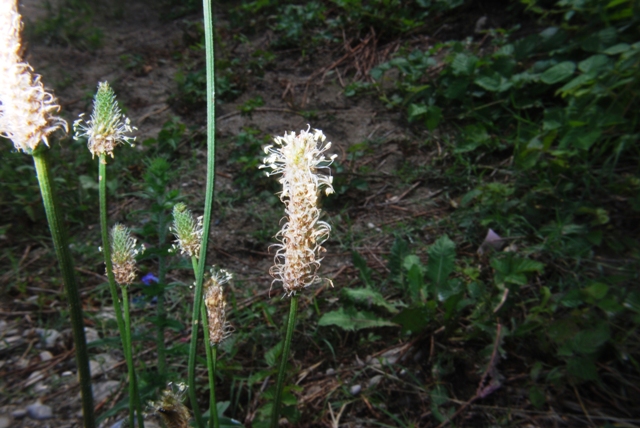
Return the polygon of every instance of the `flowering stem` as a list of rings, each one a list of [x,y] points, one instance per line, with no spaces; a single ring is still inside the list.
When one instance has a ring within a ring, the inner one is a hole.
[[[197,400],[195,376],[195,364],[197,348],[198,330],[198,319],[202,302],[202,293],[208,240],[211,220],[213,197],[215,186],[215,100],[213,27],[212,0],[203,0],[203,7],[205,38],[207,95],[207,173],[205,195],[205,203],[203,219],[203,228],[202,241],[196,274],[196,282],[192,318],[192,333],[188,363],[188,379],[190,399],[197,427],[203,427],[203,421]]]
[[[81,390],[84,428],[95,428],[95,424],[91,383],[91,379],[84,327],[81,301],[79,295],[72,259],[68,248],[66,236],[61,219],[58,214],[58,210],[50,176],[46,150],[36,150],[33,154],[33,158],[44,206],[56,253],[62,273],[68,302],[74,340]]]
[[[205,306],[201,304],[201,318],[203,326],[204,340],[207,362],[208,376],[210,391],[210,401],[209,424],[209,428],[218,428],[219,424],[217,412],[217,408],[215,394],[215,377],[217,354],[217,345],[211,345],[209,339],[209,329],[207,311]],[[192,263],[195,275],[198,265],[197,257],[192,257]]]
[[[106,154],[102,153],[99,157],[99,179],[100,219],[102,239],[102,247],[106,268],[108,280],[118,327],[121,339],[129,376],[129,382],[135,384],[136,380],[131,353],[132,349],[127,334],[127,329],[123,317],[116,285],[111,256],[111,247],[108,234],[107,207],[107,190],[106,167]],[[134,410],[138,412],[139,427],[143,427],[141,407],[136,393],[135,395],[130,394],[129,416],[130,422],[130,426],[134,426]],[[128,299],[126,305],[128,315]],[[137,391],[137,383],[134,390]]]
[[[133,397],[133,404],[130,408],[134,408],[137,414],[138,423],[138,427],[144,428],[143,416],[140,403],[137,381],[133,363],[132,353],[133,349],[131,337],[130,312],[129,307],[128,286],[121,286],[123,302],[125,330],[127,344],[126,347],[128,351],[125,355],[130,375],[129,387],[130,403],[131,404],[131,397]]]
[[[279,416],[286,369],[287,361],[297,315],[298,301],[298,295],[294,295],[291,297],[289,317],[288,316],[286,335],[281,354],[281,358],[275,393],[274,401],[272,409],[271,422],[271,428],[277,428],[278,426]]]

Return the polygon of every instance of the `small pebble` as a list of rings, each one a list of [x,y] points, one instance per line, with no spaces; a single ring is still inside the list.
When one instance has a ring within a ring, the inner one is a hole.
[[[361,391],[362,390],[362,386],[358,384],[352,386],[351,387],[349,391],[351,394],[352,395],[358,395]]]
[[[49,349],[55,347],[57,340],[61,337],[61,333],[56,330],[48,329],[36,328],[35,331],[39,336],[44,343],[45,348]]]
[[[8,428],[12,426],[12,417],[9,415],[0,414],[0,428]]]
[[[106,381],[104,382],[99,382],[92,385],[92,389],[95,403],[99,403],[106,399],[111,395],[117,391],[120,385],[119,381]]]
[[[52,353],[48,351],[41,351],[39,355],[41,361],[43,362],[51,360],[53,357]]]
[[[325,373],[327,376],[331,376],[335,375],[336,371],[334,370],[336,369],[330,368],[328,369],[327,369]]]
[[[100,338],[98,331],[94,329],[89,327],[85,327],[85,338],[87,343],[92,343],[90,342],[98,341]]]
[[[16,409],[18,410],[14,410],[12,413],[13,418],[17,419],[21,419],[25,417],[27,413],[27,410],[25,409]]]
[[[33,404],[27,406],[27,412],[28,416],[32,419],[38,420],[42,420],[52,418],[53,416],[52,408],[50,406],[42,404],[40,401],[37,401]]]
[[[383,376],[381,375],[376,375],[370,379],[368,383],[368,387],[371,388],[377,386],[383,378]]]
[[[90,364],[90,370],[92,377],[102,374],[106,372],[115,366],[119,361],[109,353],[103,353],[91,357]]]

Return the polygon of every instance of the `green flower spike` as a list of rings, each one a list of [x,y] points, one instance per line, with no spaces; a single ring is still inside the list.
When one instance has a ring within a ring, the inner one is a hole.
[[[88,147],[92,154],[92,156],[106,154],[113,157],[113,151],[116,145],[126,143],[132,146],[135,138],[127,135],[137,128],[131,126],[129,119],[122,114],[118,106],[114,92],[107,82],[99,83],[97,92],[94,99],[94,109],[90,119],[84,123],[83,114],[73,124],[75,141],[85,137],[88,139]]]

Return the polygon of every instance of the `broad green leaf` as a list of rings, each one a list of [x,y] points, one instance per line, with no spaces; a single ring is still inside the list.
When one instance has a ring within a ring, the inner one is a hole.
[[[603,67],[610,63],[610,59],[605,55],[601,54],[597,54],[590,57],[582,61],[578,65],[578,69],[585,73],[596,73],[600,71]]]
[[[418,333],[428,326],[430,322],[434,319],[436,312],[436,301],[431,301],[427,303],[405,309],[404,309],[392,319],[393,322],[402,326],[402,332],[404,333],[409,332]]]
[[[420,299],[421,292],[425,287],[422,270],[419,265],[413,264],[407,273],[407,278],[410,292],[412,299],[416,300]],[[426,291],[424,294],[426,298]]]
[[[546,398],[544,392],[537,386],[532,386],[529,390],[529,398],[532,404],[536,409],[541,410],[546,402]]]
[[[432,131],[437,128],[439,124],[442,117],[442,111],[439,107],[435,106],[429,106],[427,110],[427,117],[425,123],[428,130]]]
[[[454,75],[471,75],[473,72],[478,61],[478,58],[474,56],[470,56],[464,53],[458,53],[455,57],[452,63],[452,69]]]
[[[396,327],[397,324],[382,318],[372,313],[364,311],[356,311],[355,308],[341,308],[336,311],[325,313],[318,322],[318,326],[324,326],[335,325],[347,331],[354,331],[366,328],[383,327]]]
[[[422,104],[412,104],[414,103],[410,104],[407,110],[408,121],[411,122],[415,120],[421,116],[427,113],[427,109],[426,105]]]
[[[502,92],[507,90],[511,88],[512,82],[499,74],[500,73],[494,73],[489,76],[482,76],[477,78],[474,82],[475,83],[482,88],[492,92]]]
[[[547,84],[554,84],[562,81],[567,79],[574,73],[576,66],[574,62],[568,61],[564,61],[546,70],[540,77],[541,81]]]
[[[586,357],[572,357],[567,363],[567,372],[571,375],[582,380],[596,381],[598,379],[596,366],[592,358]]]
[[[390,271],[390,277],[397,283],[404,285],[403,268],[403,263],[409,252],[408,246],[407,242],[400,238],[396,237],[392,246],[391,251],[389,258],[388,267]]]
[[[595,353],[600,347],[610,339],[610,332],[607,323],[603,322],[595,328],[587,330],[583,330],[579,332],[572,338],[571,343],[572,348],[575,352],[583,355]]]
[[[435,242],[429,249],[429,258],[427,266],[427,277],[436,284],[441,284],[445,282],[450,274],[453,273],[455,257],[455,243],[448,238],[448,236],[444,235]]]
[[[594,300],[599,300],[605,297],[609,289],[609,287],[605,284],[596,282],[592,284],[588,287],[583,290],[584,294]]]
[[[630,44],[625,43],[620,43],[605,49],[604,53],[608,55],[616,55],[625,52],[629,51],[631,48]]]
[[[386,301],[382,294],[370,288],[344,288],[342,292],[349,298],[356,302],[369,305],[373,305],[387,309],[390,312],[394,314],[398,312],[395,306]]]

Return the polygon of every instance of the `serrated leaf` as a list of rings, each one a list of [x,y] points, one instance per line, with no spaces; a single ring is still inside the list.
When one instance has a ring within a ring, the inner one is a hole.
[[[429,249],[429,258],[427,266],[427,277],[436,284],[442,284],[447,280],[449,275],[453,272],[455,259],[455,243],[448,238],[448,236],[444,235],[435,242]]]
[[[393,314],[398,313],[398,309],[393,305],[386,301],[382,294],[370,288],[344,288],[343,293],[349,298],[356,302],[381,307],[386,309]]]
[[[397,324],[382,318],[372,313],[364,311],[357,311],[353,308],[341,308],[336,311],[325,313],[318,322],[318,326],[324,326],[335,325],[347,331],[354,331],[366,328],[385,327],[396,327]]]
[[[574,62],[569,61],[565,61],[551,67],[541,74],[540,79],[543,82],[547,84],[554,84],[562,81],[567,79],[574,73],[576,66]]]

